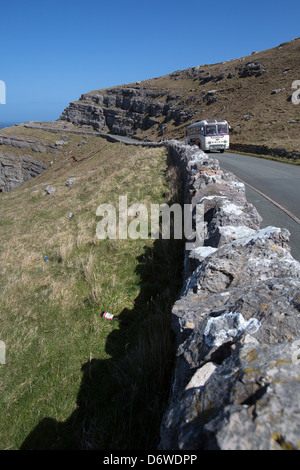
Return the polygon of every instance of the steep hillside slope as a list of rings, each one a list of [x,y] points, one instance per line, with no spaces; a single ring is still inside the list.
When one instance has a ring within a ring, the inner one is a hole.
[[[96,228],[100,218],[95,215],[99,204],[112,204],[118,211],[120,195],[127,196],[128,206],[137,202],[143,203],[149,208],[151,203],[164,203],[179,187],[175,172],[169,172],[166,151],[162,148],[152,149],[114,144],[95,136],[85,137],[65,133],[61,150],[56,144],[56,153],[34,152],[35,158],[42,158],[49,168],[18,187],[0,194],[0,325],[0,340],[6,344],[6,364],[0,366],[0,407],[5,410],[0,423],[0,449],[90,449],[145,448],[157,445],[162,410],[169,393],[173,345],[170,327],[170,307],[180,288],[183,251],[174,241],[146,239],[97,239]],[[24,139],[36,139],[52,145],[61,135],[19,127],[7,130],[21,133]],[[101,317],[102,309],[113,313],[126,322],[108,321]],[[11,153],[24,150],[7,145]]]
[[[222,117],[229,121],[232,131],[231,142],[235,144],[265,145],[269,148],[283,148],[291,152],[300,152],[300,122],[299,118],[300,106],[294,105],[291,99],[293,82],[300,79],[300,38],[268,50],[252,53],[252,55],[212,65],[197,65],[190,69],[176,71],[165,76],[121,86],[84,93],[79,100],[72,103],[63,111],[60,119],[81,126],[90,126],[96,130],[153,140],[164,138],[184,139],[186,125],[204,118]]]

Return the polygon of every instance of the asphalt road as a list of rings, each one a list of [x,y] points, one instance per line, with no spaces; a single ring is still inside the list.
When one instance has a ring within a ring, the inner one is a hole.
[[[243,155],[230,153],[211,153],[210,156],[219,160],[220,167],[225,170],[232,172],[246,184],[246,196],[248,201],[254,205],[263,219],[261,226],[263,228],[270,225],[288,229],[291,235],[290,240],[291,252],[294,258],[300,261],[300,226],[299,222],[300,216],[300,167],[270,160]]]

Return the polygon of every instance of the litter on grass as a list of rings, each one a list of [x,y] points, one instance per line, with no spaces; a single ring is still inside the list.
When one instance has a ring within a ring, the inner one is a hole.
[[[104,312],[101,313],[101,316],[106,319],[111,321],[112,320],[115,318],[115,315],[112,314],[104,311]]]
[[[103,311],[102,313],[101,311],[101,316],[106,319],[110,321],[114,320],[114,319],[118,321],[121,324],[127,325],[127,323],[122,320],[115,315],[108,312]]]

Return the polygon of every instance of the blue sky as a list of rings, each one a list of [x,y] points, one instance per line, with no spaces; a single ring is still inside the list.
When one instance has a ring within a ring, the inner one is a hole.
[[[0,122],[38,120],[45,121],[58,119],[63,109],[83,93],[99,89],[165,75],[174,71],[203,64],[210,64],[245,56],[252,52],[271,48],[300,36],[300,3],[288,0],[282,1],[254,0],[250,2],[210,0],[209,2],[189,0],[179,1],[164,0],[140,1],[134,0],[88,1],[65,0],[44,2],[33,0],[15,0],[1,5],[0,44],[1,51],[0,78],[6,84],[6,104],[0,104]]]

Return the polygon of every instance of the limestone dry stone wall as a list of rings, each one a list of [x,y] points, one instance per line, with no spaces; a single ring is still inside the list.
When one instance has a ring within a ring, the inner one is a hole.
[[[247,202],[244,187],[233,174],[221,171],[218,161],[210,158],[196,147],[189,147],[175,141],[169,141],[165,144],[182,171],[185,187],[185,202],[204,205],[204,239],[200,246],[185,252],[184,281],[181,294],[172,310],[172,327],[177,337],[177,355],[172,392],[169,405],[162,422],[159,449],[164,450],[179,449],[183,450],[244,449],[251,450],[296,449],[300,446],[300,264],[291,256],[289,246],[289,233],[285,228],[271,227],[260,229],[261,218],[254,206]]]

